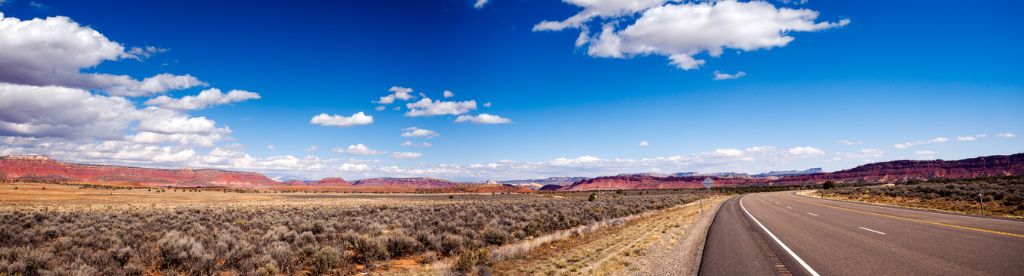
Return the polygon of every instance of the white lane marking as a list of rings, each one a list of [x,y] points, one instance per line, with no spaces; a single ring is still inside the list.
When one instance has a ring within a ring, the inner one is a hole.
[[[817,214],[811,213],[807,213],[810,215],[815,216],[819,216]]]
[[[885,235],[886,233],[878,231],[863,227],[858,227],[858,228],[868,231],[873,232],[879,234]]]
[[[741,197],[739,201],[742,210],[776,242],[792,257],[807,270],[810,275],[815,276],[821,276],[805,262],[795,253],[779,239],[762,224],[754,217],[748,212],[743,203],[743,197]]]

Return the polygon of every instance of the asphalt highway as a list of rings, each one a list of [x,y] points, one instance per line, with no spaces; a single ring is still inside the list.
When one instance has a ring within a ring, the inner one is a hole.
[[[846,202],[800,196],[790,192],[777,192],[746,195],[732,198],[723,204],[709,230],[699,271],[700,275],[995,275],[1024,275],[1024,222]]]

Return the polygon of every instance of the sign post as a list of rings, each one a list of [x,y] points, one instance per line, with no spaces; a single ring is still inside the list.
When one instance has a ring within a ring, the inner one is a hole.
[[[703,182],[703,186],[707,189],[705,189],[705,194],[707,194],[709,190],[714,184],[714,182],[712,178],[708,177],[706,177]],[[703,199],[702,201],[703,196],[701,195],[699,200],[700,202],[700,208],[702,214],[703,212]]]
[[[984,203],[983,194],[981,193],[978,194],[979,198],[979,205],[981,216],[984,216],[985,214],[983,205]]]

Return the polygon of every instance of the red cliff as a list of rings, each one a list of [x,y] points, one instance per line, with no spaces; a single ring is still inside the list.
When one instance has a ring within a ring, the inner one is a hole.
[[[42,156],[5,156],[0,158],[0,179],[20,181],[37,181],[127,185],[187,187],[220,187],[247,188],[274,185],[280,184],[259,173],[241,172],[207,169],[158,169],[118,166],[77,164],[58,161]]]

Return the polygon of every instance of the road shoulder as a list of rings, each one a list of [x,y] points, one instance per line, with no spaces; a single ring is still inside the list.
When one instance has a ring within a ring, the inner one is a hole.
[[[705,202],[705,212],[701,215],[699,206],[696,202],[656,212],[621,225],[558,241],[538,248],[525,257],[499,262],[493,267],[496,275],[554,275],[575,274],[598,275],[695,275],[698,267],[706,235],[716,211],[728,197],[719,195]]]

